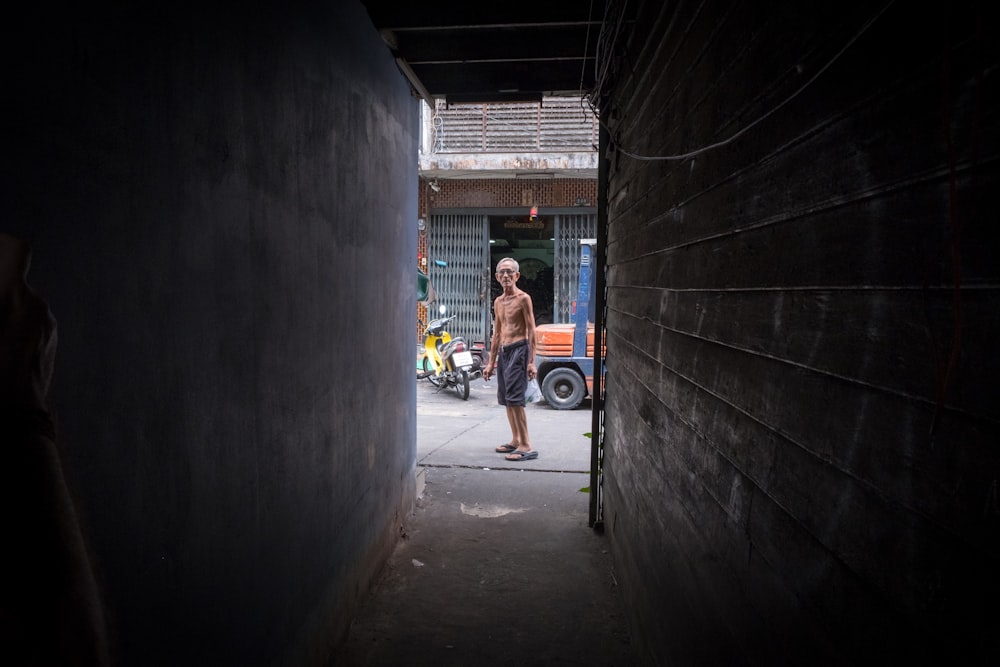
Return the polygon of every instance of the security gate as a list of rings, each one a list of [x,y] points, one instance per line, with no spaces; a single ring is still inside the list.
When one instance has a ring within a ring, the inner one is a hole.
[[[447,316],[457,316],[445,329],[454,336],[461,336],[469,342],[486,339],[490,306],[489,229],[488,216],[475,214],[435,214],[430,216],[428,235],[429,274],[437,299],[430,306],[429,317],[434,318],[440,305],[448,306]],[[446,266],[437,266],[438,261],[446,262]]]
[[[569,214],[555,216],[554,234],[555,238],[554,259],[554,321],[558,323],[572,323],[572,311],[578,288],[580,264],[580,240],[586,238],[595,238],[597,229],[596,214]]]

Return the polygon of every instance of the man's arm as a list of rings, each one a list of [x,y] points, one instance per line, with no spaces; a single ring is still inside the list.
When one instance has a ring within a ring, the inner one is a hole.
[[[500,305],[500,300],[498,297],[494,302],[493,307],[494,313],[493,334],[490,340],[489,358],[486,366],[483,370],[483,376],[485,380],[489,380],[492,375],[495,368],[497,356],[497,347],[496,342],[498,339],[502,340],[501,335],[501,325],[502,319],[499,311]]]
[[[527,369],[529,379],[534,379],[537,375],[537,369],[535,365],[536,343],[536,328],[531,297],[525,293],[522,303],[521,309],[524,320],[525,330],[525,335],[528,342],[529,350]]]

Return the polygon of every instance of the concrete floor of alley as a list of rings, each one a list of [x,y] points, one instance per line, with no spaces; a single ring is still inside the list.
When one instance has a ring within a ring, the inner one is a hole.
[[[496,384],[473,380],[470,398],[464,402],[452,390],[438,390],[424,380],[417,385],[417,464],[421,490],[414,513],[405,521],[405,533],[356,617],[347,640],[334,657],[334,666],[445,665],[636,665],[606,537],[588,526],[589,495],[580,489],[589,486],[591,413],[589,400],[575,411],[555,411],[543,402],[527,406],[529,430],[538,459],[511,463],[493,449],[509,440],[510,432],[504,408],[496,403]]]

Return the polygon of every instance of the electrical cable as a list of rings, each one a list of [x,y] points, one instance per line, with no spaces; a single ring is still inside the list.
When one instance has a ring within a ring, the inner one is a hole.
[[[612,1],[606,4],[601,30],[599,34],[595,60],[595,84],[590,96],[592,100],[598,98],[603,90],[608,74],[612,59],[610,55],[614,50],[621,32],[625,14],[628,4],[628,0],[626,0],[618,11],[618,4]],[[613,26],[609,34],[609,16],[614,13]],[[604,58],[600,57],[603,52]]]
[[[622,147],[616,142],[612,143],[614,149],[624,155],[637,160],[648,161],[674,161],[687,159],[717,148],[728,145],[765,120],[792,101],[814,82],[840,58],[896,1],[890,0],[880,10],[863,25],[860,29],[828,62],[815,73],[802,85],[783,101],[728,138],[682,154],[655,156],[647,156],[634,153]],[[599,92],[600,88],[595,88],[595,92]]]
[[[431,121],[434,140],[434,148],[432,152],[442,152],[444,145],[444,141],[445,135],[443,119],[438,112],[437,108],[435,108],[432,113]]]
[[[595,78],[594,85],[588,93],[584,95],[582,74],[579,92],[581,103],[581,109],[585,118],[588,106],[593,117],[600,123],[598,111],[593,101],[599,97],[604,86],[610,66],[610,56],[621,32],[627,5],[627,0],[619,12],[617,2],[611,0],[605,4],[605,10],[601,22],[601,28],[598,34],[598,39],[595,47],[594,72]],[[609,28],[609,15],[614,15],[614,24],[613,33]],[[592,143],[591,148],[595,151],[599,150],[597,145]],[[602,71],[600,66],[602,62],[606,63]],[[592,4],[591,11],[588,17],[592,16]]]
[[[578,91],[582,98],[583,95],[583,83],[586,66],[587,54],[589,46],[589,41],[591,26],[591,22],[593,6],[593,0],[590,0],[587,19],[587,28],[585,37],[585,41],[583,53],[581,60],[581,68],[580,81]]]

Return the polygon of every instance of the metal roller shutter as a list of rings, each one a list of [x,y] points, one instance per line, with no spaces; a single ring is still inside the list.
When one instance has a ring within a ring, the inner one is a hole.
[[[596,214],[573,214],[571,215],[557,215],[555,221],[555,235],[556,241],[554,257],[554,284],[555,301],[554,305],[555,323],[572,323],[572,305],[577,296],[579,277],[580,249],[580,240],[586,238],[596,238],[597,222]]]
[[[436,295],[436,301],[431,307],[431,317],[437,316],[437,307],[442,304],[447,306],[449,315],[457,316],[446,329],[454,336],[461,336],[471,343],[474,340],[485,340],[490,309],[488,303],[491,274],[489,267],[489,228],[487,216],[474,214],[447,214],[443,215],[431,215],[428,227],[428,239],[429,273]],[[438,260],[446,262],[447,266],[442,267],[435,264]]]

